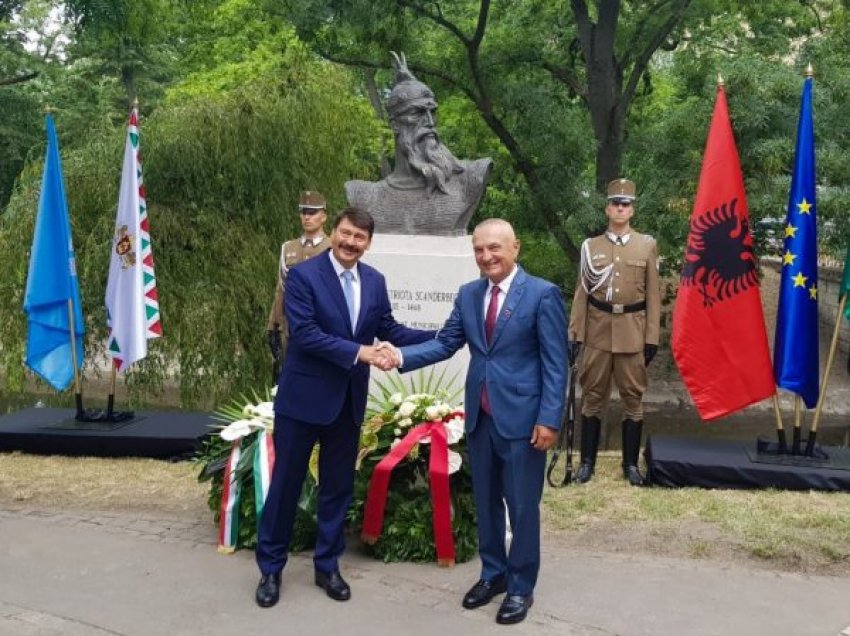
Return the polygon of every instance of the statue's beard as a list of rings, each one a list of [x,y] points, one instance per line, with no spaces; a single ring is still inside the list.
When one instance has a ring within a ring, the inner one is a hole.
[[[437,190],[443,193],[447,193],[447,184],[451,179],[453,175],[461,173],[464,169],[446,146],[440,142],[434,131],[412,130],[402,130],[398,136],[397,141],[400,150],[406,158],[412,170],[424,178],[426,186],[426,192],[430,196]]]

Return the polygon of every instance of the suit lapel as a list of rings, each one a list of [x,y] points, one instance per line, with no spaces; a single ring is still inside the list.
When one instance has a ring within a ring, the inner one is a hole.
[[[498,316],[490,346],[491,349],[495,346],[504,330],[506,325],[515,312],[525,290],[525,285],[527,276],[523,270],[518,267],[516,274]]]
[[[347,326],[346,332],[353,338],[353,334],[351,330],[349,313],[347,305],[340,281],[330,260],[330,256],[327,252],[323,257],[323,261],[321,265],[322,278],[334,303],[342,316],[342,323]],[[363,290],[361,286],[361,296]]]
[[[479,284],[473,293],[473,302],[475,313],[476,334],[483,348],[487,349],[487,345],[484,321],[484,301],[488,285],[488,278],[482,278]]]
[[[365,322],[364,317],[368,315],[367,311],[370,311],[373,299],[371,294],[373,281],[371,272],[359,262],[357,266],[360,280],[360,305],[356,327],[354,334],[356,336],[360,331]]]

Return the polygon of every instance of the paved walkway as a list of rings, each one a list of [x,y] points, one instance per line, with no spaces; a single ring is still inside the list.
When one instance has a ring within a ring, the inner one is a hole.
[[[351,602],[332,602],[313,583],[310,555],[294,555],[285,572],[281,603],[266,611],[253,604],[253,593],[258,577],[251,552],[217,555],[213,525],[158,518],[118,514],[94,515],[27,509],[0,511],[0,636],[127,636],[273,634],[418,635],[499,633],[572,636],[761,636],[838,636],[850,623],[850,579],[786,574],[699,561],[585,553],[544,540],[544,564],[534,606],[527,622],[511,627],[495,625],[496,603],[472,612],[460,608],[460,596],[477,577],[478,565],[474,562],[443,570],[433,565],[385,564],[351,553],[344,558],[343,570],[354,591]]]

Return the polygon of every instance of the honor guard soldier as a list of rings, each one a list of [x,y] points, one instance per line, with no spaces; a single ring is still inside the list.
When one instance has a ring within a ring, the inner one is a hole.
[[[285,242],[281,247],[279,263],[278,278],[268,322],[267,341],[274,359],[275,371],[279,368],[285,348],[287,333],[286,320],[284,310],[284,286],[288,270],[294,265],[325,251],[330,247],[330,243],[324,232],[324,224],[326,220],[326,201],[322,194],[316,191],[302,191],[299,200],[299,211],[302,234],[299,238]]]
[[[580,269],[572,306],[569,330],[572,360],[583,350],[579,379],[582,390],[581,461],[574,480],[581,483],[589,481],[594,471],[600,435],[602,414],[609,398],[612,378],[618,389],[623,407],[622,438],[623,475],[633,485],[643,485],[644,479],[638,469],[643,419],[642,398],[647,386],[647,367],[657,351],[660,326],[660,290],[655,238],[630,229],[630,221],[634,213],[636,185],[628,179],[617,179],[608,184],[606,211],[608,226],[604,234],[584,240],[581,248]]]

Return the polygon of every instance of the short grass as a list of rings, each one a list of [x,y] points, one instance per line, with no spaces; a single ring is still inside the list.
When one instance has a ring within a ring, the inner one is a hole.
[[[619,453],[601,453],[595,477],[587,484],[545,490],[543,511],[544,527],[552,534],[569,538],[575,545],[599,550],[642,551],[678,556],[732,560],[747,558],[777,568],[808,572],[850,573],[850,494],[809,491],[679,489],[630,487],[621,476]]]
[[[115,510],[170,514],[188,512],[194,514],[207,511],[206,500],[208,485],[197,483],[197,467],[188,461],[175,463],[146,459],[108,459],[85,457],[36,456],[17,453],[0,453],[0,506],[21,506],[101,510]]]
[[[596,475],[589,484],[558,489],[546,488],[542,514],[548,542],[580,550],[611,551],[742,562],[791,571],[850,574],[850,494],[841,493],[642,488],[631,488],[621,477],[617,453],[601,453]],[[0,453],[0,507],[130,511],[213,520],[206,504],[208,485],[196,482],[197,467],[190,462],[174,463],[153,460],[46,457],[14,453]]]

